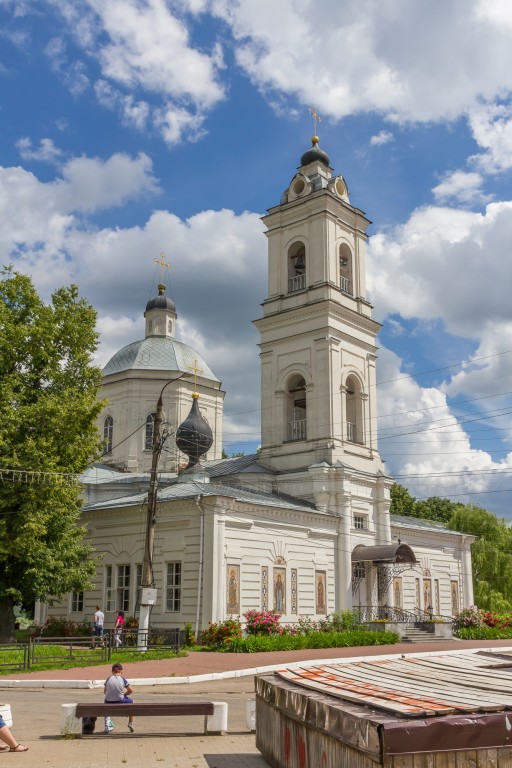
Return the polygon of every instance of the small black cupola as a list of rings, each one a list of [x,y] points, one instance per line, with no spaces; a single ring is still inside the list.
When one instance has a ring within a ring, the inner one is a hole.
[[[185,420],[178,428],[176,434],[176,442],[178,449],[189,457],[189,461],[186,469],[189,469],[198,464],[201,456],[207,453],[213,442],[213,436],[212,431],[207,421],[201,414],[198,407],[198,394],[194,391],[192,406],[189,414]]]
[[[312,137],[312,147],[303,154],[300,161],[300,167],[306,166],[313,162],[320,162],[328,168],[330,167],[330,159],[327,153],[320,149],[318,145],[319,139],[316,135]]]

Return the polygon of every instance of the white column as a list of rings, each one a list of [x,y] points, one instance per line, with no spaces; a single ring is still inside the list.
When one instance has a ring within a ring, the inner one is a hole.
[[[351,494],[345,491],[336,494],[337,506],[339,516],[337,530],[338,534],[336,544],[336,584],[335,607],[336,611],[348,610],[352,608],[352,566],[351,555],[352,551],[351,540],[351,517],[352,513],[351,500]]]
[[[225,595],[226,591],[225,578],[226,571],[225,564],[225,511],[222,507],[216,510],[217,523],[216,540],[216,555],[215,559],[216,573],[216,608],[215,613],[217,617],[216,621],[222,621],[226,618],[225,611]]]
[[[461,548],[462,560],[462,582],[463,604],[462,608],[466,608],[474,604],[473,584],[471,558],[471,540],[464,536]]]
[[[377,477],[376,490],[376,544],[391,544],[391,538],[390,515],[389,516],[390,503],[389,488],[392,483],[390,479],[383,476]]]

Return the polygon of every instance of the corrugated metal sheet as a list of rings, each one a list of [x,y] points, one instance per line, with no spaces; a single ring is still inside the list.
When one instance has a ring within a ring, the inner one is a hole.
[[[503,663],[496,668],[496,662],[490,658],[468,653],[455,656],[411,657],[387,660],[371,660],[342,664],[278,670],[277,674],[284,679],[306,688],[356,703],[379,708],[395,714],[410,717],[422,717],[465,712],[497,711],[512,709],[512,667]]]
[[[257,707],[256,732],[257,746],[271,765],[277,768],[366,768],[377,765],[396,768],[512,768],[512,660],[488,653],[466,653],[384,660],[375,660],[309,667],[258,676],[256,680]]]

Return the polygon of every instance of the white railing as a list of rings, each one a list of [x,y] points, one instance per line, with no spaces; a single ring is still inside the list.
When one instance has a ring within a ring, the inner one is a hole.
[[[306,284],[306,278],[305,274],[300,274],[302,275],[297,275],[289,278],[289,293],[294,292],[305,289]]]
[[[298,420],[292,421],[288,423],[288,440],[301,440],[306,438],[306,419]]]
[[[350,287],[350,283],[349,278],[341,276],[340,281],[340,287],[342,292],[351,294]]]
[[[346,426],[346,439],[351,442],[358,442],[357,437],[357,433],[356,424],[347,421]]]

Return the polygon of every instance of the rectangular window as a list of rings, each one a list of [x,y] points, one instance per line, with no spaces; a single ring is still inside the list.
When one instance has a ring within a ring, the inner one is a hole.
[[[117,610],[129,611],[130,601],[130,565],[118,565],[117,570]]]
[[[105,566],[105,610],[108,612],[112,612],[116,610],[115,599],[115,595],[113,587],[113,569],[111,565]]]
[[[354,515],[354,528],[357,529],[361,530],[366,529],[366,519],[364,515]]]
[[[167,563],[166,596],[166,610],[172,612],[180,612],[181,608],[181,596],[182,574],[182,563],[179,561]]]
[[[71,612],[82,612],[84,605],[84,592],[73,592],[71,599]]]

